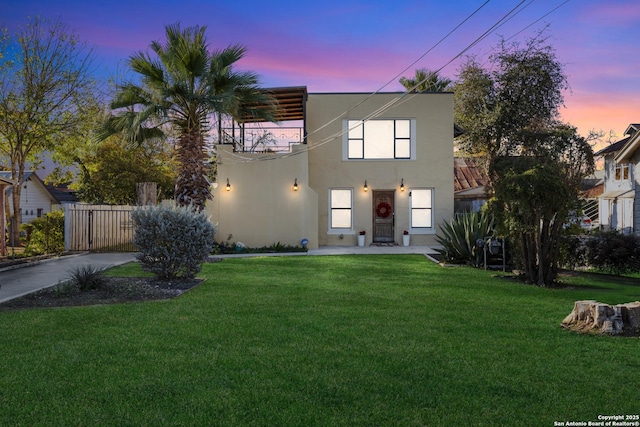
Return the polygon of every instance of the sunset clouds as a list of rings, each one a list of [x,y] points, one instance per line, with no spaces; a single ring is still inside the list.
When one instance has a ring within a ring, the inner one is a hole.
[[[248,0],[240,2],[212,0],[186,0],[179,2],[164,0],[119,0],[90,2],[77,0],[24,0],[20,3],[1,0],[4,4],[0,10],[0,24],[12,30],[26,23],[28,15],[59,19],[68,24],[95,49],[98,71],[106,76],[121,70],[128,56],[137,51],[146,50],[152,40],[162,40],[165,25],[180,22],[182,26],[205,25],[212,50],[238,43],[248,48],[248,55],[239,65],[260,75],[263,86],[307,85],[309,92],[357,91],[362,92],[403,90],[395,77],[407,67],[403,75],[412,75],[416,68],[440,69],[499,21],[521,2],[514,0],[492,1],[471,16],[485,1],[479,0],[442,2],[435,0],[360,1],[330,0],[318,2]],[[586,134],[590,129],[614,131],[620,136],[630,122],[640,122],[640,61],[637,54],[637,42],[640,38],[640,3],[634,0],[570,0],[539,0],[525,3],[522,10],[488,33],[488,37],[466,52],[481,59],[490,54],[502,37],[516,41],[524,41],[548,25],[547,35],[567,73],[571,90],[565,94],[566,108],[562,112],[563,119],[579,127],[581,133]],[[463,57],[444,68],[441,73],[453,79]],[[467,22],[436,47],[436,43],[468,17]]]

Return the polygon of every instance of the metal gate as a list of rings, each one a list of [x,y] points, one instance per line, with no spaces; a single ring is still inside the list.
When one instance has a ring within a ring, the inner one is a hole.
[[[65,210],[65,250],[70,251],[124,252],[132,252],[137,250],[133,243],[133,223],[131,219],[131,213],[134,207],[125,205],[120,206],[73,204],[64,206]]]

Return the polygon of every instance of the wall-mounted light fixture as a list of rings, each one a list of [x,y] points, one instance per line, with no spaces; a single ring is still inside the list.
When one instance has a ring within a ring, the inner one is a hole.
[[[229,178],[227,178],[226,187],[225,186],[226,190],[226,191],[230,191],[231,190],[230,181],[229,183]]]
[[[403,178],[401,180],[400,191],[405,191],[404,181]]]
[[[367,181],[365,178],[363,190],[366,192],[367,192],[369,188],[368,189]]]
[[[294,191],[298,191],[298,190],[299,186],[298,188],[297,178],[295,178],[293,188]]]

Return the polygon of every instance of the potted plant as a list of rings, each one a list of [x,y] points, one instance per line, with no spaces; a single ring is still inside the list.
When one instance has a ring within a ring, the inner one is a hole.
[[[406,230],[404,230],[403,233],[403,246],[409,246],[410,244],[410,236],[408,231]]]
[[[363,247],[365,244],[365,239],[366,231],[363,230],[359,232],[358,239],[358,246],[359,246]]]

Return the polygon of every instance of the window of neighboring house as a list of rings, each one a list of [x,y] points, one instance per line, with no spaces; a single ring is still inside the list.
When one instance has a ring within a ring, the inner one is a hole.
[[[628,163],[620,163],[615,165],[615,180],[629,180],[630,178],[630,168]]]
[[[38,208],[37,211],[37,217],[39,218],[43,216],[43,208]]]
[[[353,189],[330,189],[329,193],[329,208],[330,212],[329,223],[329,227],[330,231],[334,230],[343,232],[352,229]]]
[[[374,160],[415,159],[415,120],[409,119],[381,119],[379,120],[345,120],[344,126],[346,126],[344,150],[343,157],[350,160]]]
[[[425,188],[420,189],[411,189],[410,194],[410,221],[412,232],[427,231],[433,229],[433,189]]]

